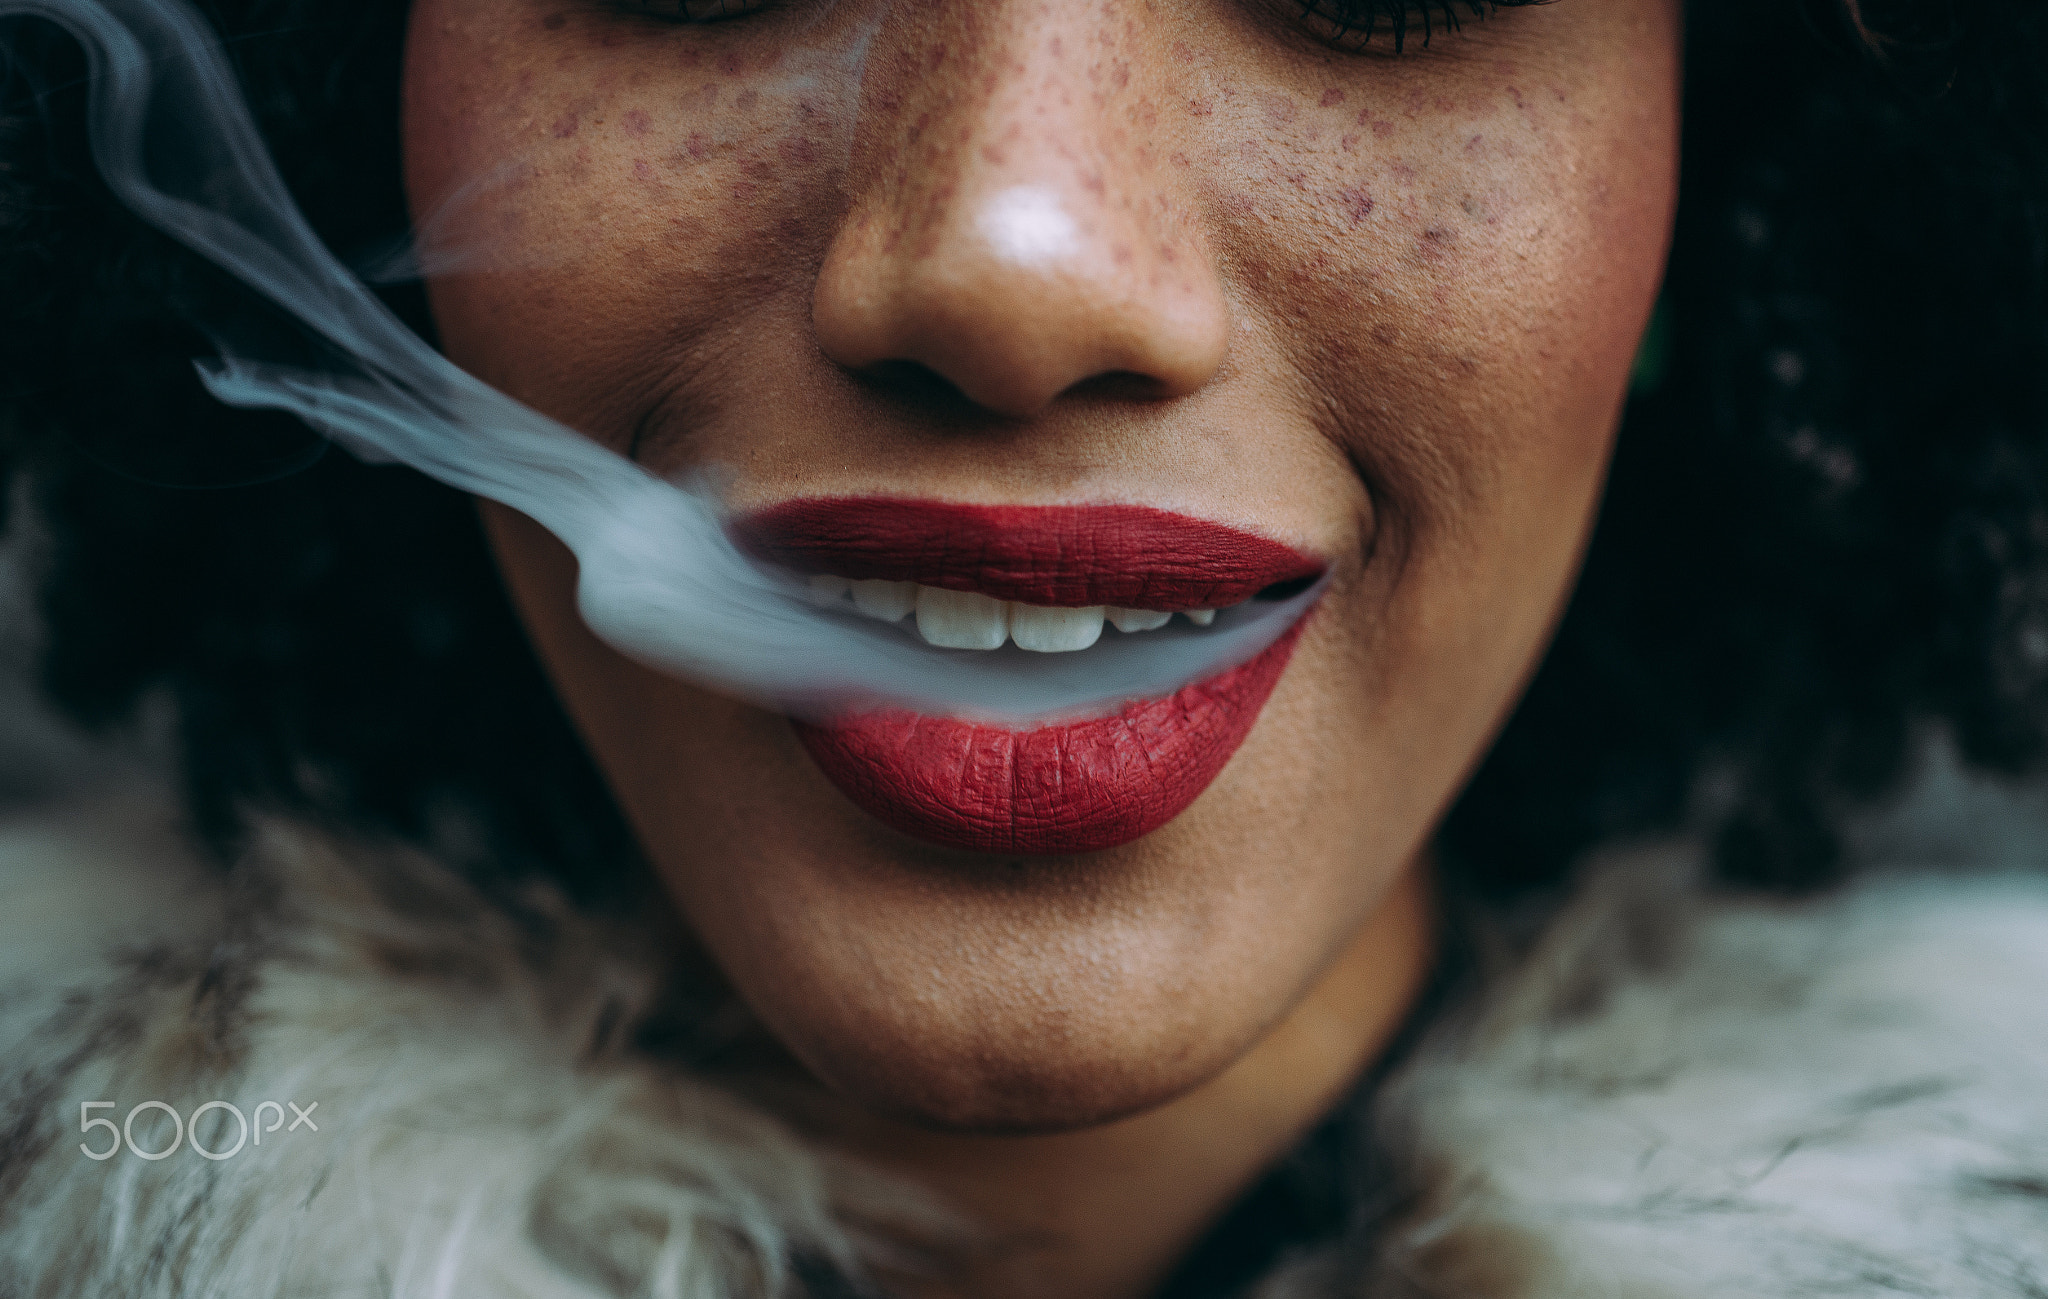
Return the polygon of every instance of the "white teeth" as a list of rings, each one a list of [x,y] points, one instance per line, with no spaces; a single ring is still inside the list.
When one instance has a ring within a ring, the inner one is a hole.
[[[920,587],[909,581],[858,580],[851,583],[851,591],[854,604],[864,614],[887,621],[898,621],[918,606]]]
[[[1171,613],[1148,610],[1111,607],[1106,610],[1107,620],[1121,632],[1134,633],[1155,630],[1167,624],[1171,618]]]
[[[1010,635],[1021,649],[1043,652],[1070,652],[1086,649],[1095,643],[1101,634],[1105,613],[1104,607],[1068,608],[1041,607],[1012,603],[1009,607]]]
[[[949,648],[989,650],[999,648],[1008,637],[1010,629],[1009,606],[1004,602],[976,592],[962,592],[919,586],[916,599],[918,632],[929,644]]]
[[[1006,602],[981,594],[929,587],[906,581],[855,580],[818,573],[808,578],[812,596],[822,604],[843,606],[849,600],[859,612],[892,623],[915,611],[917,630],[927,643],[946,648],[991,650],[1011,639],[1022,649],[1046,653],[1073,652],[1089,648],[1099,640],[1105,620],[1123,633],[1134,634],[1163,628],[1174,616],[1169,612],[1115,607],[1057,608]],[[1186,610],[1187,617],[1198,626],[1211,625],[1216,609]]]

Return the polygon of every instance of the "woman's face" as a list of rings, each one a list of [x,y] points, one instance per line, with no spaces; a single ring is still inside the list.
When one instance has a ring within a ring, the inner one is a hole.
[[[1300,1001],[1400,882],[1531,672],[1571,581],[1597,499],[1636,343],[1656,294],[1674,199],[1680,28],[1677,0],[1575,0],[1500,11],[1429,40],[1330,41],[1345,5],[1234,0],[725,0],[726,20],[688,24],[720,0],[416,0],[407,70],[406,157],[446,350],[476,375],[665,474],[718,465],[757,536],[816,572],[932,587],[864,586],[869,607],[917,602],[905,634],[1086,639],[1103,615],[1017,611],[1006,604],[1199,610],[1310,570],[1331,579],[1298,636],[1236,676],[1116,721],[1026,736],[939,719],[877,718],[819,730],[640,668],[595,641],[573,613],[573,561],[537,526],[493,507],[485,512],[508,581],[563,697],[684,916],[753,1011],[812,1071],[866,1105],[939,1123],[1000,1128],[1076,1125],[1164,1101],[1217,1074]]]

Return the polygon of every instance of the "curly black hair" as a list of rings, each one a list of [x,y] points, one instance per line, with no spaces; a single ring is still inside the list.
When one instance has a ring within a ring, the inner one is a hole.
[[[1504,897],[1559,879],[1576,856],[1604,839],[1691,823],[1712,834],[1726,879],[1788,890],[1821,886],[1841,869],[1836,830],[1847,813],[1897,787],[1922,735],[1945,728],[1968,763],[1999,773],[2035,772],[2048,753],[2048,280],[2048,8],[2025,0],[1712,1],[1691,6],[1681,209],[1666,287],[1582,581],[1532,687],[1442,829],[1446,862],[1481,892]],[[227,849],[247,808],[270,806],[424,842],[491,877],[546,871],[588,895],[632,849],[617,812],[531,656],[464,498],[402,469],[366,467],[337,452],[288,474],[307,438],[280,415],[221,409],[197,385],[189,360],[210,350],[193,323],[248,309],[233,286],[119,209],[84,160],[79,53],[47,23],[0,20],[0,476],[25,475],[52,541],[44,592],[47,692],[86,724],[116,725],[149,696],[173,700],[194,822]],[[212,0],[205,8],[225,39],[286,177],[323,236],[346,256],[390,244],[406,227],[396,159],[403,0]],[[432,329],[416,290],[391,299],[422,330]],[[268,480],[201,491],[173,485],[238,478]]]

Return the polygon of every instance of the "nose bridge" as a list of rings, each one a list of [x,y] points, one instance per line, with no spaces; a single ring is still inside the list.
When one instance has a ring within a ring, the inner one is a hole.
[[[1159,136],[1162,60],[1146,49],[1142,26],[1123,21],[1117,4],[984,0],[974,4],[921,4],[900,28],[887,23],[871,56],[851,174],[852,204],[820,275],[814,313],[822,347],[841,364],[859,368],[891,360],[912,360],[937,371],[978,404],[1012,415],[1031,414],[1077,383],[1108,373],[1140,375],[1159,396],[1181,395],[1201,387],[1220,365],[1228,334],[1227,310],[1193,209],[1173,170],[1171,143]]]

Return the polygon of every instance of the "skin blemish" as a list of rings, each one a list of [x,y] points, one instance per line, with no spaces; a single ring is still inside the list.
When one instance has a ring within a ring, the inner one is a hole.
[[[1347,152],[1355,152],[1359,137],[1355,134],[1346,134],[1340,141],[1340,147]]]
[[[635,178],[644,181],[653,179],[653,169],[648,161],[644,159],[635,159],[633,166]]]
[[[1334,107],[1344,102],[1345,92],[1338,88],[1330,88],[1323,93],[1319,101],[1319,107],[1326,108]]]
[[[711,147],[705,136],[700,133],[693,133],[687,137],[683,147],[683,155],[693,162],[701,162],[710,155]]]
[[[578,115],[574,113],[567,113],[556,119],[551,129],[551,133],[555,139],[565,139],[574,136],[579,128],[579,122]]]
[[[1338,198],[1341,207],[1349,219],[1349,224],[1354,227],[1362,223],[1373,211],[1375,204],[1370,194],[1360,189],[1346,189],[1339,192]]]
[[[719,58],[717,68],[720,74],[728,77],[739,75],[742,69],[742,61],[736,52],[728,51]]]
[[[759,96],[757,91],[749,89],[742,92],[735,100],[735,107],[738,111],[745,112],[751,110],[758,101]]]
[[[622,120],[622,125],[627,134],[638,137],[646,135],[651,128],[651,119],[645,111],[637,109],[627,111]]]
[[[1293,122],[1299,114],[1298,104],[1290,97],[1282,96],[1267,96],[1262,98],[1262,106],[1269,125],[1278,126]]]
[[[1213,112],[1213,105],[1211,101],[1204,99],[1195,99],[1188,102],[1187,111],[1190,116],[1210,116]]]

